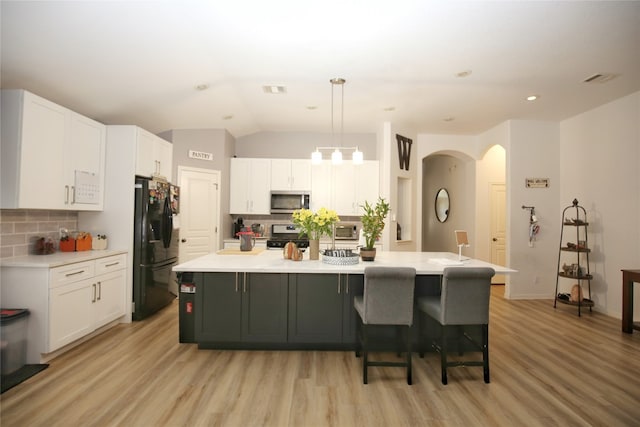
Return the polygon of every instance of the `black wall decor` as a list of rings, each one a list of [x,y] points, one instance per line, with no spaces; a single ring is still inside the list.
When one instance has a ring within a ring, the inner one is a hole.
[[[412,140],[406,137],[396,134],[396,136],[398,147],[398,153],[400,169],[404,169],[408,171],[409,169]]]

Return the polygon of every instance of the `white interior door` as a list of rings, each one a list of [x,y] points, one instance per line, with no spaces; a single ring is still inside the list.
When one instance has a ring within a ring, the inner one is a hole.
[[[180,189],[180,213],[179,217],[180,227],[179,263],[182,263],[218,250],[219,241],[218,236],[220,226],[219,222],[220,218],[219,208],[220,204],[220,171],[185,167],[179,166],[178,171],[178,178]]]
[[[492,183],[490,193],[490,204],[491,250],[491,263],[498,265],[505,266],[506,262],[506,188],[504,183]],[[505,284],[505,279],[504,275],[495,275],[491,282],[497,284]]]

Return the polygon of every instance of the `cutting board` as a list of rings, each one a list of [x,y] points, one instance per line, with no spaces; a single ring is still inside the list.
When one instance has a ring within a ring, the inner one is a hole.
[[[226,255],[256,255],[264,251],[266,249],[262,248],[255,248],[255,247],[250,251],[242,251],[238,248],[230,248],[224,249],[217,251],[217,254]]]

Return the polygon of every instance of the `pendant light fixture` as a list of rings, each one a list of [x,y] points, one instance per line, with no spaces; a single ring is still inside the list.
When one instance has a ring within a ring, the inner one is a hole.
[[[331,157],[332,164],[341,164],[343,160],[343,150],[353,150],[352,161],[355,164],[363,164],[363,154],[357,147],[343,147],[344,123],[344,85],[347,81],[342,78],[334,78],[329,80],[332,86],[331,95],[331,124],[332,140],[333,146],[327,147],[317,147],[313,153],[312,151],[311,159],[313,164],[320,164],[322,161],[322,150],[332,150]],[[338,84],[341,88],[341,99],[340,122],[340,138],[339,145],[336,144],[336,139],[334,117],[334,89]]]
[[[332,85],[331,98],[331,117],[332,137],[332,141],[335,146],[334,110],[334,89],[337,84],[341,87],[341,121],[340,138],[340,142],[339,146],[342,147],[343,143],[343,134],[344,112],[344,84],[346,83],[345,79],[341,78],[334,78],[329,81]],[[342,153],[337,147],[331,156],[332,164],[342,164]]]

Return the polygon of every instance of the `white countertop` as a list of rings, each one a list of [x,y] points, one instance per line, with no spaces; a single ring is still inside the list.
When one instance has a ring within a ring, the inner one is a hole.
[[[254,254],[250,253],[240,255],[212,253],[178,265],[172,269],[177,272],[250,272],[273,273],[336,273],[363,274],[365,267],[372,266],[407,266],[416,268],[417,274],[442,274],[444,268],[448,266],[485,267],[493,267],[498,274],[514,273],[516,270],[473,259],[468,259],[459,263],[457,254],[438,252],[392,252],[378,251],[374,262],[364,262],[359,260],[358,264],[342,266],[327,264],[321,260],[313,261],[309,260],[306,251],[302,261],[285,260],[281,250],[266,250]]]
[[[56,252],[52,254],[44,255],[29,255],[18,257],[4,259],[0,260],[0,267],[18,267],[41,268],[51,268],[76,263],[93,260],[110,256],[122,254],[128,252],[121,250],[87,250],[89,251],[69,252]]]

